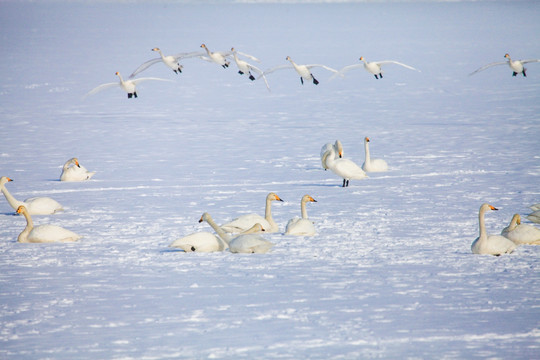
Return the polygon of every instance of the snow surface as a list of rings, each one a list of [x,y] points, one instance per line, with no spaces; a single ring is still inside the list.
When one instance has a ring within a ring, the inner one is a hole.
[[[529,214],[528,206],[540,202],[540,64],[528,64],[528,77],[512,77],[508,66],[498,66],[469,77],[469,73],[490,62],[503,61],[506,51],[516,58],[540,58],[540,2],[512,1],[313,4],[224,4],[29,2],[0,2],[0,117],[0,174],[15,179],[6,186],[18,198],[49,195],[65,206],[65,213],[34,217],[35,224],[54,223],[85,236],[75,244],[20,244],[15,241],[26,222],[0,197],[0,359],[264,359],[477,358],[540,359],[540,247],[520,246],[514,254],[498,257],[473,255],[469,247],[478,234],[478,208],[487,201],[501,210],[485,215],[489,233],[499,233],[515,213]],[[167,53],[198,51],[203,42],[212,50],[235,49],[259,57],[263,69],[286,63],[286,55],[301,64],[318,63],[337,68],[356,63],[361,55],[370,60],[396,60],[420,69],[420,73],[391,64],[380,81],[362,69],[350,71],[345,79],[329,80],[331,73],[318,67],[312,70],[320,85],[302,84],[292,69],[269,74],[270,93],[261,80],[251,82],[232,67],[226,70],[195,58],[183,61],[184,71],[180,76],[158,63],[140,75],[175,80],[140,84],[137,99],[128,99],[120,89],[111,89],[83,99],[87,92],[101,83],[116,81],[116,70],[127,76],[140,64],[157,55],[149,50],[157,46]],[[272,190],[286,201],[273,204],[273,215],[283,231],[287,220],[300,214],[300,197],[309,193],[319,202],[308,204],[308,213],[320,234],[312,238],[265,234],[275,245],[269,254],[185,253],[167,247],[175,239],[194,232],[212,230],[197,220],[207,210],[219,224],[245,213],[264,213],[264,198]],[[370,136],[372,156],[386,159],[391,169],[341,188],[341,179],[320,167],[320,146],[340,138],[347,158],[363,163],[363,137]],[[75,155],[88,170],[98,172],[90,182],[68,183],[58,181],[63,163]]]

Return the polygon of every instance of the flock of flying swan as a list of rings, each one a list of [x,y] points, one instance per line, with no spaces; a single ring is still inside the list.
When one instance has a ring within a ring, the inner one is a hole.
[[[376,61],[368,62],[362,55],[359,59],[361,63],[349,65],[338,70],[322,64],[298,64],[289,56],[285,57],[290,64],[279,65],[263,71],[258,67],[238,57],[240,56],[259,62],[260,60],[251,55],[237,51],[234,47],[229,51],[212,51],[203,43],[200,47],[206,51],[187,52],[170,55],[164,55],[161,49],[156,47],[150,50],[159,53],[159,57],[146,61],[133,71],[126,81],[119,72],[115,72],[119,78],[119,82],[107,83],[98,86],[88,92],[85,96],[93,95],[103,90],[115,87],[119,87],[127,93],[128,98],[138,98],[136,87],[140,82],[152,80],[157,81],[172,81],[160,78],[152,77],[135,78],[135,76],[157,63],[162,63],[177,74],[182,73],[183,65],[179,64],[182,59],[197,58],[217,64],[226,69],[233,60],[237,66],[239,75],[245,75],[252,81],[262,78],[269,92],[270,87],[266,76],[276,71],[286,69],[293,69],[300,77],[301,85],[308,81],[318,86],[319,82],[312,73],[311,69],[317,66],[333,73],[330,80],[339,76],[343,78],[348,71],[362,67],[377,79],[383,79],[382,65],[393,64],[412,70],[420,72],[421,71],[409,65],[393,60]],[[470,74],[471,75],[497,65],[508,64],[513,71],[513,76],[519,74],[526,75],[525,63],[540,62],[540,59],[512,60],[509,54],[505,54],[506,61],[491,63],[481,67]],[[258,74],[256,78],[252,73]]]

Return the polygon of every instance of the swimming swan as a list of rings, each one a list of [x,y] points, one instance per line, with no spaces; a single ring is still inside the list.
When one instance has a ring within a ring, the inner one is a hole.
[[[89,172],[84,166],[80,165],[77,158],[71,158],[64,164],[62,172],[60,177],[60,181],[82,181],[90,179],[96,172]]]
[[[266,196],[265,217],[255,214],[249,214],[243,215],[221,226],[224,231],[230,233],[238,233],[247,230],[255,224],[260,223],[264,229],[266,233],[274,233],[279,231],[279,227],[274,221],[272,216],[271,207],[272,201],[284,201],[276,194],[272,192]]]
[[[203,56],[199,56],[204,60],[214,62],[220,65],[224,68],[230,67],[229,66],[230,62],[226,58],[229,53],[219,52],[211,52],[205,44],[203,43],[200,47],[205,49],[208,56],[208,57]]]
[[[471,246],[471,251],[475,254],[486,254],[498,256],[502,254],[513,252],[516,246],[512,241],[505,237],[500,235],[488,235],[486,230],[484,217],[486,210],[498,210],[498,209],[484,202],[480,207],[478,216],[479,220],[479,237],[474,240]]]
[[[383,172],[388,170],[388,165],[386,161],[382,159],[371,159],[370,155],[369,144],[370,140],[369,137],[365,137],[364,141],[365,157],[365,161],[362,166],[362,169],[366,172]]]
[[[177,74],[181,73],[183,66],[178,63],[180,59],[193,57],[202,55],[200,52],[182,53],[171,55],[165,56],[161,50],[157,47],[150,50],[156,52],[158,52],[161,57],[153,59],[147,61],[139,66],[128,78],[132,78],[141,72],[145,70],[151,66],[157,63],[162,62],[171,69]]]
[[[540,223],[540,210],[537,210],[527,216],[527,218],[531,221],[535,223]]]
[[[18,242],[25,243],[40,243],[63,242],[73,242],[79,240],[81,236],[71,231],[55,225],[44,224],[34,227],[32,219],[25,206],[19,206],[17,210],[17,214],[22,214],[25,218],[27,222],[25,229],[18,235]]]
[[[241,53],[236,51],[234,47],[231,50],[234,60],[239,70],[238,73],[242,75],[247,74],[250,80],[254,81],[256,79],[251,73],[252,70],[262,77],[265,83],[268,90],[270,90],[270,88],[266,78],[261,70],[255,66],[239,58],[238,57],[238,53],[245,56],[249,55]],[[257,58],[252,58],[256,61],[260,61]]]
[[[526,70],[523,65],[527,63],[536,62],[540,62],[540,59],[516,60],[512,60],[509,54],[507,53],[503,56],[507,59],[507,61],[491,63],[481,67],[473,72],[469,74],[469,76],[473,75],[477,73],[493,66],[499,65],[508,64],[513,71],[513,75],[511,76],[516,76],[521,73],[526,78]]]
[[[109,88],[115,87],[119,87],[127,93],[128,98],[138,97],[136,90],[136,85],[141,82],[150,80],[165,81],[172,81],[165,79],[151,77],[141,78],[130,80],[124,81],[120,73],[116,71],[115,75],[119,76],[120,82],[114,83],[106,83],[98,86],[87,93],[85,97],[92,95]]]
[[[338,76],[344,77],[345,73],[350,70],[355,69],[363,66],[365,70],[374,75],[375,79],[383,78],[382,71],[382,65],[389,64],[394,64],[399,65],[408,69],[413,70],[420,72],[420,70],[408,65],[395,61],[391,60],[379,61],[367,62],[363,56],[358,59],[364,63],[360,64],[355,64],[346,66],[339,70],[332,78]]]
[[[307,214],[306,205],[307,202],[318,202],[309,195],[304,195],[301,200],[301,218],[296,217],[290,220],[287,225],[285,235],[309,236],[313,236],[317,234],[316,230],[312,221],[308,218]]]
[[[23,201],[19,201],[14,198],[4,185],[8,182],[13,181],[13,180],[7,177],[3,176],[0,179],[0,189],[3,194],[11,207],[16,210],[22,205],[24,206],[30,215],[46,215],[53,214],[59,211],[64,211],[63,207],[56,201],[51,198],[47,197],[35,197],[26,199]]]
[[[181,248],[186,252],[209,252],[224,251],[227,247],[227,243],[221,237],[209,232],[197,232],[178,239],[172,242],[169,247]],[[199,223],[206,220],[214,229],[214,225],[219,228],[212,219],[209,214],[205,213],[200,217]],[[227,238],[229,236],[223,232],[222,235]]]
[[[326,152],[323,158],[323,162],[327,165],[329,169],[342,178],[343,178],[343,183],[342,187],[349,187],[349,179],[361,179],[368,178],[366,174],[362,169],[362,168],[352,161],[348,159],[342,158],[335,159],[335,151],[332,147],[330,150]]]
[[[320,82],[316,79],[314,77],[310,71],[311,68],[316,67],[321,67],[332,72],[337,73],[337,70],[324,65],[319,64],[299,65],[294,62],[288,55],[285,59],[291,62],[291,65],[281,65],[264,71],[261,76],[266,75],[273,72],[277,70],[289,68],[294,68],[295,70],[300,76],[301,83],[304,84],[304,80],[310,82],[308,81],[312,81],[316,86]]]
[[[340,141],[336,140],[334,144],[328,143],[324,145],[321,149],[320,155],[321,159],[322,166],[325,171],[329,168],[323,160],[325,153],[331,149],[329,148],[333,148],[335,152],[335,158],[342,158],[344,154],[343,147]]]
[[[540,229],[530,225],[525,224],[521,224],[520,214],[514,214],[514,215],[508,227],[504,228],[500,234],[504,236],[511,240],[517,245],[525,244],[529,244],[540,245]]]

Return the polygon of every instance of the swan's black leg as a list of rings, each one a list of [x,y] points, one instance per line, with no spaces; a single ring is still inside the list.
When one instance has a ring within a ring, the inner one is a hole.
[[[129,99],[132,98],[133,94],[132,93],[128,93],[127,96]]]
[[[513,72],[513,75],[511,75],[515,77],[517,74],[517,72]]]
[[[526,69],[524,68],[522,72],[523,76],[526,77]]]
[[[378,79],[378,75],[374,75],[375,78]]]
[[[381,74],[380,72],[379,76],[382,80],[383,77],[382,72]]]
[[[250,72],[249,76],[250,74],[249,78],[252,82],[253,80],[254,82],[255,78]]]
[[[134,92],[133,95],[136,99],[138,97],[136,92]]]
[[[304,83],[303,79],[301,76],[300,78],[302,86]]]
[[[313,83],[316,85],[320,84],[319,83],[319,81],[312,76],[314,75],[311,75],[313,79]]]
[[[343,182],[342,187],[346,187],[346,179],[343,179]]]
[[[241,75],[245,74],[243,73],[245,72],[239,71],[237,72]]]

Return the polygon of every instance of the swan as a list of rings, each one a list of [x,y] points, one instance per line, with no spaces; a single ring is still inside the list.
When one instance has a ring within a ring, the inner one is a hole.
[[[230,62],[229,62],[226,57],[230,54],[229,53],[217,52],[211,52],[205,44],[203,43],[200,47],[205,49],[208,56],[209,57],[200,57],[203,59],[209,61],[214,62],[220,65],[224,68],[230,67],[229,66]]]
[[[84,166],[80,165],[77,158],[71,158],[64,164],[62,172],[60,177],[60,181],[82,181],[90,179],[96,172],[89,172]]]
[[[531,205],[529,208],[534,211],[540,210],[540,203],[536,203],[538,204]]]
[[[540,223],[540,210],[537,210],[527,216],[527,218],[531,221],[535,223]]]
[[[493,66],[499,65],[508,64],[513,71],[513,75],[511,76],[516,76],[521,73],[526,78],[526,70],[523,65],[527,63],[536,62],[540,62],[540,59],[516,60],[512,60],[509,54],[507,52],[504,56],[508,61],[490,63],[479,68],[473,72],[469,74],[469,76],[473,75],[477,73]]]
[[[55,225],[44,224],[34,227],[32,219],[28,211],[25,206],[22,205],[18,207],[16,212],[23,215],[27,222],[25,229],[18,235],[18,242],[25,243],[40,243],[63,242],[71,242],[79,240],[81,236],[71,231]]]
[[[238,72],[241,76],[245,74],[248,75],[249,79],[253,81],[257,79],[252,75],[251,71],[253,71],[260,75],[263,79],[265,83],[268,90],[270,91],[270,88],[266,78],[261,70],[255,66],[239,58],[238,55],[239,54],[250,57],[246,54],[240,53],[233,47],[231,50],[234,60],[239,70]],[[257,58],[252,58],[256,61],[260,61]]]
[[[339,176],[343,178],[343,183],[342,187],[348,187],[350,179],[363,179],[367,177],[366,173],[357,164],[352,161],[348,159],[342,158],[335,159],[335,151],[332,147],[330,150],[326,152],[323,158],[323,162],[327,165],[329,169]]]
[[[343,147],[340,141],[336,140],[334,144],[328,143],[324,145],[321,149],[320,155],[321,159],[322,166],[325,171],[329,168],[328,167],[324,161],[323,162],[324,154],[332,148],[335,150],[335,154],[336,158],[342,158],[344,154]]]
[[[512,241],[517,245],[525,244],[529,244],[540,245],[540,229],[530,225],[525,224],[521,224],[520,214],[514,214],[513,218],[508,226],[502,230],[501,235],[506,237]]]
[[[304,84],[304,80],[310,82],[308,81],[312,81],[316,86],[320,82],[316,79],[314,77],[310,71],[311,68],[316,67],[321,67],[332,72],[337,73],[337,70],[324,65],[319,64],[301,65],[296,64],[289,55],[285,59],[291,62],[291,65],[281,65],[264,71],[261,76],[266,75],[273,72],[277,70],[288,68],[294,68],[295,70],[300,76],[301,83]]]
[[[218,235],[229,247],[229,251],[233,253],[266,253],[274,245],[255,233],[260,232],[264,230],[261,224],[257,223],[239,235],[231,239],[231,237],[218,225],[214,222],[212,218],[208,213],[204,213],[201,218],[200,222],[205,221],[215,230]]]
[[[107,83],[100,85],[88,92],[84,97],[93,95],[103,90],[110,88],[119,86],[123,90],[127,93],[128,98],[138,97],[136,90],[136,85],[141,82],[150,80],[165,81],[170,81],[170,80],[158,78],[151,77],[141,78],[130,80],[124,81],[123,78],[119,72],[114,73],[120,78],[120,82],[114,83]]]
[[[370,140],[369,137],[365,137],[364,141],[365,157],[365,161],[362,166],[362,169],[366,172],[383,172],[388,170],[388,165],[386,161],[382,159],[371,159],[370,155],[369,144]]]
[[[139,66],[128,78],[132,78],[141,72],[145,70],[151,66],[157,63],[162,62],[171,69],[177,74],[181,73],[183,66],[179,64],[179,60],[184,58],[188,58],[202,55],[202,52],[180,53],[178,54],[165,56],[160,48],[154,48],[150,51],[158,52],[161,57],[153,59],[147,61]]]
[[[0,179],[0,189],[6,198],[9,204],[13,209],[17,210],[21,205],[24,206],[30,215],[46,215],[53,214],[59,211],[64,211],[63,207],[56,201],[51,198],[47,197],[35,197],[26,199],[23,201],[19,201],[14,198],[5,186],[6,183],[13,181],[13,180],[3,175]]]
[[[365,58],[362,56],[358,59],[364,63],[360,64],[355,64],[346,66],[339,70],[332,78],[338,76],[344,77],[344,75],[347,71],[361,67],[364,67],[365,70],[374,75],[375,79],[383,78],[381,66],[385,64],[394,64],[399,65],[408,69],[413,70],[420,72],[420,70],[408,65],[395,61],[391,60],[379,61],[367,62]]]
[[[267,233],[271,233],[278,232],[279,228],[273,219],[271,209],[271,205],[272,201],[284,201],[277,194],[270,192],[266,198],[265,217],[255,214],[249,214],[243,215],[221,226],[224,231],[230,233],[238,233],[247,230],[255,224],[259,222]]]
[[[187,252],[211,252],[222,251],[226,249],[228,245],[221,237],[209,232],[197,232],[175,240],[168,246],[171,247],[180,248]],[[219,228],[207,212],[200,217],[199,223],[206,221],[217,231],[219,230],[224,238],[228,239],[228,235]]]
[[[287,225],[285,234],[287,235],[308,236],[312,236],[316,235],[316,230],[314,226],[312,221],[310,221],[307,215],[306,204],[308,202],[318,202],[309,195],[304,195],[301,200],[301,218],[296,217],[290,220]]]
[[[479,237],[475,239],[471,246],[471,249],[474,254],[486,254],[498,256],[502,254],[513,252],[516,247],[516,244],[504,236],[498,235],[488,235],[486,230],[484,217],[486,210],[498,210],[498,209],[489,204],[485,203],[481,205],[479,212]]]

